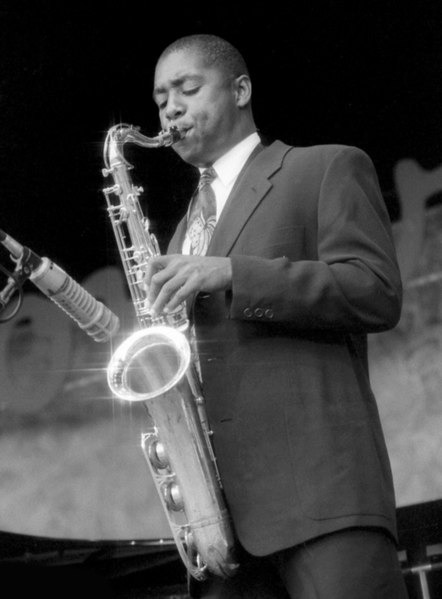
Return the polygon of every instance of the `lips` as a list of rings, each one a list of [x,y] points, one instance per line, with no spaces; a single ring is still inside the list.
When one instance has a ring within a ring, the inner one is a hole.
[[[182,140],[187,138],[190,130],[190,128],[181,128],[180,131],[182,135]]]
[[[191,127],[189,126],[184,126],[176,124],[175,126],[176,126],[179,131],[181,135],[181,141],[187,137],[189,132],[191,129]]]

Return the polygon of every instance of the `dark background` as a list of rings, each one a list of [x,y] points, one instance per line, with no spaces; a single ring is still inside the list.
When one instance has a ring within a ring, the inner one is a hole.
[[[400,219],[400,209],[394,189],[393,168],[397,161],[410,156],[428,170],[442,163],[442,41],[440,0],[419,3],[331,2],[276,4],[233,9],[218,3],[199,13],[190,4],[181,9],[159,4],[151,14],[148,3],[141,5],[71,6],[65,3],[3,2],[0,7],[0,228],[41,255],[47,255],[79,280],[99,267],[120,263],[101,190],[112,182],[102,178],[102,150],[106,131],[113,124],[121,121],[141,126],[142,133],[153,136],[159,130],[156,110],[151,95],[153,69],[160,51],[178,36],[198,32],[212,32],[228,38],[241,50],[250,66],[254,87],[254,109],[257,123],[262,132],[298,146],[334,142],[360,146],[373,158],[392,220]],[[193,172],[169,150],[147,150],[132,146],[128,153],[135,167],[131,177],[145,188],[141,203],[162,246],[166,243],[194,185]]]

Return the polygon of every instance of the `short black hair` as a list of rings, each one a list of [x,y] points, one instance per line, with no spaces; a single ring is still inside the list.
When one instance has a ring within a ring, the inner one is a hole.
[[[249,76],[249,71],[246,63],[240,52],[231,43],[220,37],[212,34],[195,34],[182,37],[171,43],[161,54],[158,62],[172,53],[184,50],[193,50],[199,53],[204,59],[207,66],[215,66],[221,69],[229,76],[236,77],[245,74]]]

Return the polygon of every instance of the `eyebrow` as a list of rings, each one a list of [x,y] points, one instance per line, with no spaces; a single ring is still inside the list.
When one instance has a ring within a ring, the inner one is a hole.
[[[176,78],[171,81],[170,87],[175,88],[182,86],[186,82],[190,81],[191,82],[200,83],[203,79],[202,75],[197,74],[185,74]],[[161,85],[154,88],[152,95],[154,99],[160,95],[166,93],[167,90],[165,85]]]

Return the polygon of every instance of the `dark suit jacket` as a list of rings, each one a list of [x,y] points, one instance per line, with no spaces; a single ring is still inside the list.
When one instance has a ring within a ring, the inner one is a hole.
[[[389,220],[371,160],[358,148],[334,145],[295,149],[278,141],[256,153],[243,170],[217,225],[207,254],[231,257],[233,272],[232,292],[197,295],[193,306],[204,391],[218,464],[235,529],[241,543],[251,554],[264,555],[328,532],[355,525],[382,526],[395,535],[395,504],[390,466],[375,400],[371,391],[367,363],[366,334],[389,329],[398,322],[401,304],[401,285]],[[182,220],[170,244],[169,253],[180,252],[185,228]]]

